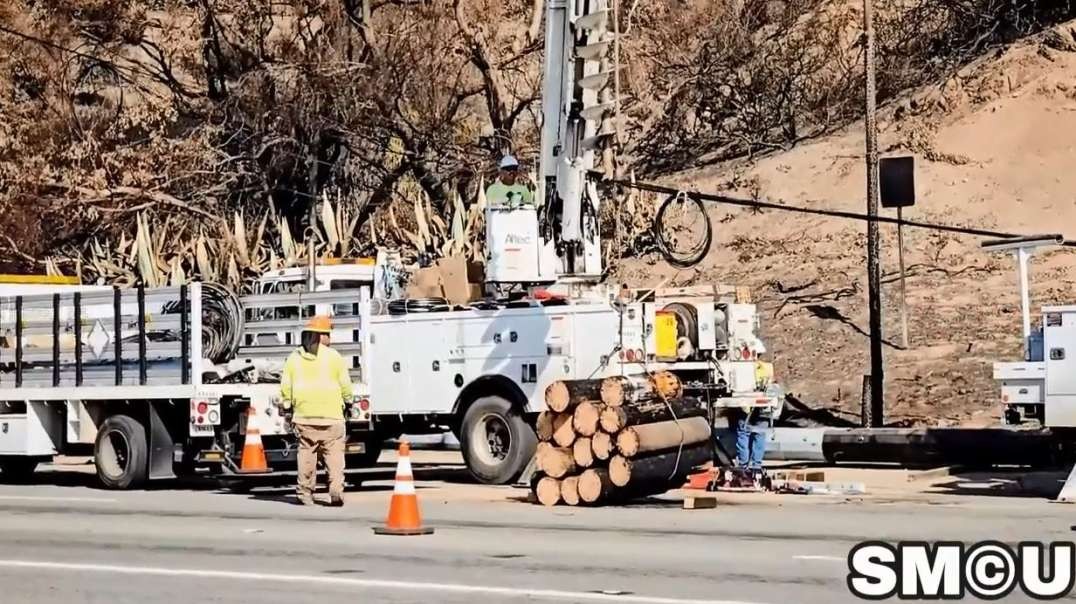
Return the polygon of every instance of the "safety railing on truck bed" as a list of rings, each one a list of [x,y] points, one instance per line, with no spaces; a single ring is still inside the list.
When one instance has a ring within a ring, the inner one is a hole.
[[[239,298],[222,286],[209,283],[194,283],[178,287],[121,289],[77,288],[53,293],[0,297],[0,389],[17,389],[198,386],[221,381],[243,382],[245,365],[280,368],[289,354],[298,346],[303,325],[315,314],[333,314],[332,346],[348,360],[353,380],[360,381],[365,332],[362,328],[369,307],[367,290],[338,290],[329,292],[258,295]],[[63,398],[78,398],[84,391],[67,393]],[[258,381],[274,380],[270,371]]]
[[[365,380],[362,371],[363,353],[366,348],[367,325],[369,314],[369,290],[365,288],[319,292],[250,295],[240,299],[244,311],[242,343],[236,355],[237,359],[246,361],[275,362],[281,366],[289,355],[299,346],[303,327],[310,318],[319,314],[332,315],[331,347],[343,356],[349,367],[352,380],[361,383]]]
[[[219,352],[228,346],[226,339],[238,335],[226,333],[207,338],[203,332],[204,284],[170,288],[143,288],[78,291],[63,291],[45,294],[0,297],[0,388],[22,388],[181,385],[195,383],[202,354]],[[213,291],[211,298],[227,295]],[[225,300],[221,312],[227,313]]]

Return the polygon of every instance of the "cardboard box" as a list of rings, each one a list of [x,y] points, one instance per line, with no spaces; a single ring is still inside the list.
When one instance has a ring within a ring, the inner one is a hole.
[[[450,304],[465,304],[482,298],[481,264],[476,268],[476,263],[470,263],[462,256],[441,258],[432,266],[420,269],[413,274],[406,291],[409,298],[430,297],[438,297],[446,299]],[[478,281],[471,280],[476,275],[480,276]]]

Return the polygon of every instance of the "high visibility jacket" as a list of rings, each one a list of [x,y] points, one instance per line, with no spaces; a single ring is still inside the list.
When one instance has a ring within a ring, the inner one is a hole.
[[[315,357],[301,348],[296,349],[286,361],[281,379],[280,390],[282,399],[294,409],[294,418],[314,418],[344,420],[343,409],[344,401],[352,396],[353,388],[345,361],[339,352],[327,346],[321,345]]]
[[[500,205],[511,203],[515,205],[534,205],[534,193],[526,185],[518,183],[510,186],[497,180],[488,187],[486,193],[487,203]]]

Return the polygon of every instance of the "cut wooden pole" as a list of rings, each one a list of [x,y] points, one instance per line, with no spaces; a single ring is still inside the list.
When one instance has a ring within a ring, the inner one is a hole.
[[[540,441],[549,441],[553,439],[555,413],[547,409],[540,413],[536,421],[536,432],[537,436]]]
[[[600,393],[601,401],[607,405],[616,407],[621,405],[660,398],[669,399],[682,397],[683,389],[680,380],[670,372],[662,371],[649,376],[615,376],[604,379],[601,383]]]
[[[607,498],[614,490],[614,486],[610,479],[608,470],[601,468],[593,468],[584,471],[579,477],[577,485],[579,498],[584,502],[589,503],[595,503]]]
[[[600,409],[598,405],[589,401],[583,401],[576,406],[574,411],[572,424],[575,431],[578,435],[587,436],[592,436],[598,431],[598,427],[600,416]]]
[[[603,407],[600,417],[600,428],[609,433],[615,433],[629,426],[653,423],[670,420],[674,418],[683,419],[694,417],[708,417],[708,411],[705,404],[694,398],[674,398],[667,401],[657,400],[629,405]]]
[[[580,502],[580,496],[578,488],[580,476],[570,476],[561,481],[561,499],[567,504],[571,506],[577,506]]]
[[[536,495],[539,502],[546,506],[552,507],[561,501],[561,489],[560,480],[547,476],[538,481],[536,488]]]
[[[602,432],[597,432],[591,439],[591,443],[592,449],[595,459],[603,461],[607,461],[612,456],[614,448],[614,437],[608,433]]]
[[[575,463],[578,468],[588,468],[594,464],[594,454],[592,450],[592,439],[588,437],[578,437],[573,445],[573,458]]]
[[[553,425],[554,429],[553,440],[558,447],[568,447],[572,445],[576,437],[571,414],[559,414],[554,418]]]
[[[560,380],[549,385],[545,392],[545,401],[548,408],[559,413],[564,412],[580,402],[586,400],[597,400],[600,395],[602,384],[601,380]]]
[[[537,450],[537,461],[538,467],[542,472],[550,477],[558,479],[562,478],[575,470],[575,465],[572,448],[564,448],[548,447]]]
[[[670,488],[678,488],[695,468],[712,460],[712,446],[708,443],[652,456],[641,457],[630,459],[617,454],[609,461],[609,476],[614,486],[623,487],[633,483],[668,482]]]
[[[687,446],[706,441],[710,438],[711,431],[708,419],[704,417],[694,417],[681,420],[673,420],[628,427],[618,433],[616,441],[618,451],[625,457],[632,457],[640,454],[666,450],[682,446]]]

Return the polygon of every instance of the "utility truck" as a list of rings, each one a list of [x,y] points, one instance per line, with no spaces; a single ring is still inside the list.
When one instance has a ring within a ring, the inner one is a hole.
[[[1060,447],[1071,455],[1076,447],[1076,305],[1054,305],[1041,308],[1041,322],[1033,328],[1030,301],[1028,265],[1033,254],[1040,249],[1055,248],[1067,243],[1062,235],[1042,235],[986,242],[982,247],[988,251],[1013,253],[1017,262],[1020,294],[1023,341],[1023,360],[994,363],[994,379],[1000,383],[1003,417],[1006,424],[1016,426],[1032,423],[1055,434]],[[1076,467],[1074,466],[1058,498],[1062,501],[1076,502]]]
[[[186,471],[235,472],[249,409],[254,414],[273,470],[294,463],[294,442],[274,405],[283,360],[298,344],[302,325],[313,314],[333,315],[332,345],[348,359],[359,395],[349,411],[349,467],[372,464],[384,440],[403,434],[454,431],[468,468],[482,483],[503,484],[519,478],[535,454],[534,420],[544,406],[544,389],[554,381],[671,370],[681,378],[687,392],[711,403],[714,417],[722,407],[780,407],[782,398],[776,384],[756,382],[756,362],[764,350],[755,306],[739,287],[721,285],[641,291],[606,283],[599,226],[616,102],[612,95],[615,61],[610,62],[609,6],[605,0],[550,0],[547,5],[540,159],[535,205],[509,198],[489,199],[485,209],[486,245],[484,295],[466,301],[400,296],[392,263],[364,260],[285,268],[262,276],[251,296],[240,298],[213,283],[194,283],[180,287],[63,291],[0,297],[1,328],[9,344],[0,357],[0,465],[5,475],[25,475],[40,461],[64,453],[92,447],[99,477],[107,487],[126,488]]]

